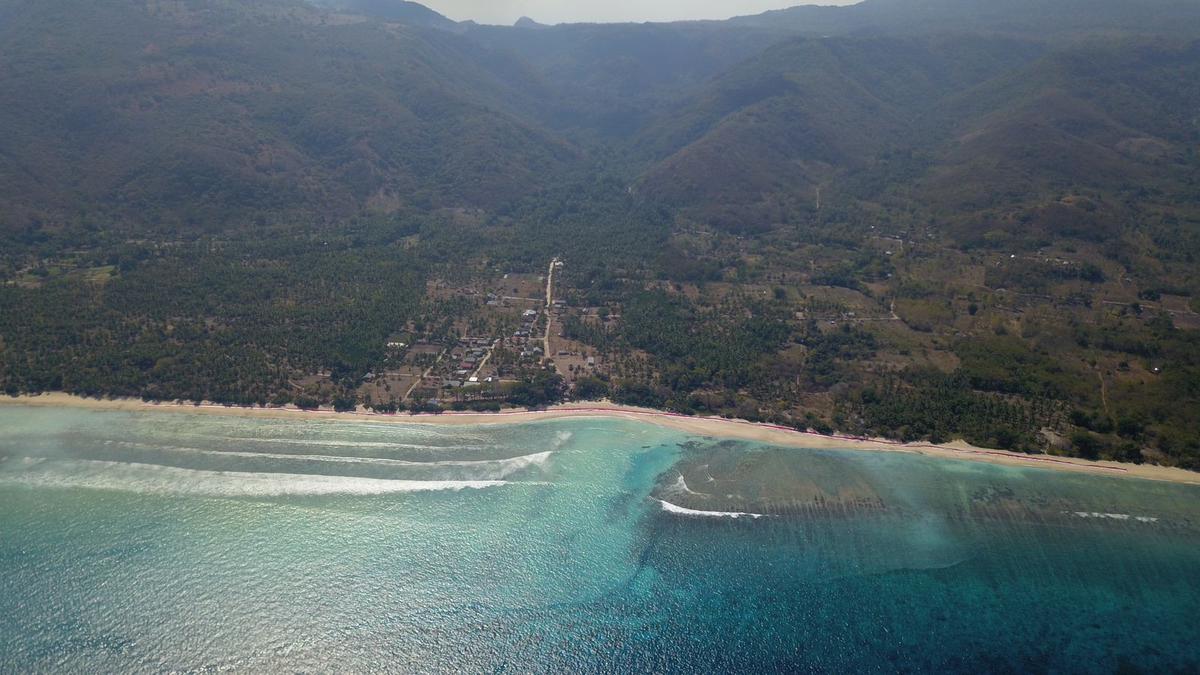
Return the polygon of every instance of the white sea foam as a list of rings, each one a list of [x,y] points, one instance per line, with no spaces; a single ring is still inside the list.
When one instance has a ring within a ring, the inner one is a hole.
[[[313,422],[308,428],[326,430],[336,429],[336,436],[347,436],[394,437],[398,435],[406,437],[445,438],[456,441],[461,440],[481,441],[485,440],[481,434],[471,432],[471,427],[458,425],[446,426],[425,423],[415,420],[411,422],[401,420],[402,416],[393,416],[391,422],[369,423],[362,420],[350,421],[340,421],[333,417],[324,417],[311,420],[300,420],[300,422]],[[263,430],[289,432],[297,427],[297,420],[290,420],[262,426]]]
[[[135,442],[118,441],[113,443],[121,446],[142,448],[150,450],[219,458],[269,459],[287,461],[307,461],[323,463],[418,468],[452,467],[461,468],[493,468],[498,472],[497,479],[527,468],[545,466],[555,451],[549,451],[508,458],[477,460],[441,460],[425,462],[384,458],[332,455],[319,455],[292,453],[276,453],[245,451],[226,451],[180,446],[147,444]]]
[[[690,489],[685,480],[684,476],[680,474],[677,479],[676,483],[671,487],[675,490],[689,495],[704,496],[709,496],[707,495],[703,495]]]
[[[761,514],[742,512],[707,511],[690,509],[679,506],[663,500],[657,500],[662,506],[663,510],[678,515],[698,517],[720,517],[736,519],[744,517],[754,519],[769,517],[765,514]]]
[[[232,437],[223,440],[238,442],[326,447],[367,448],[406,449],[423,450],[478,450],[480,446],[414,444],[388,441],[355,441],[308,439],[276,438]]]
[[[396,480],[320,475],[197,470],[156,465],[89,460],[49,461],[32,470],[0,473],[0,482],[45,487],[88,488],[158,494],[177,494],[226,497],[265,497],[299,495],[366,495],[491,488],[510,484],[502,480]]]
[[[1127,521],[1131,520],[1146,523],[1152,523],[1157,522],[1160,518],[1145,516],[1133,516],[1129,514],[1111,513],[1091,512],[1077,511],[1072,514],[1082,518],[1111,519],[1109,520]]]

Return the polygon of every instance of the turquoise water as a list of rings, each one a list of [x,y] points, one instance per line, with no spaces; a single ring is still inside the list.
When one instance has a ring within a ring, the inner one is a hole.
[[[698,438],[631,421],[579,419],[495,427],[442,427],[5,407],[0,416],[0,671],[118,672],[205,671],[649,671],[1198,672],[1200,666],[1200,495],[1195,487],[879,453],[800,450]]]

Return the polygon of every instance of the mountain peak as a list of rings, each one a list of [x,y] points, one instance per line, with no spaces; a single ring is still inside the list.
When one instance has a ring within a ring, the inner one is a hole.
[[[316,4],[339,10],[389,21],[405,23],[410,25],[450,30],[457,26],[456,22],[437,12],[421,4],[404,0],[318,0]]]
[[[520,28],[537,29],[547,28],[550,27],[535,20],[527,16],[522,16],[514,23],[514,27]]]

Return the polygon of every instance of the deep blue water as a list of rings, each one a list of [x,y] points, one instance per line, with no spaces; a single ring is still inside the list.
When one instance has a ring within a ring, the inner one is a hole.
[[[841,672],[1200,672],[1200,488],[881,453],[785,449],[696,438],[630,421],[580,419],[496,427],[438,427],[5,407],[0,416],[0,672],[324,671]]]

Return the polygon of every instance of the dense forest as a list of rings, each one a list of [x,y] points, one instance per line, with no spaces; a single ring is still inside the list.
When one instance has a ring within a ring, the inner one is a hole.
[[[806,7],[727,21],[637,25],[485,26],[451,21],[418,5],[382,0],[216,0],[158,1],[0,0],[0,384],[7,395],[48,391],[251,405],[368,405],[382,411],[545,404],[573,396],[751,419],[825,431],[942,441],[960,438],[989,447],[1200,467],[1200,98],[1200,16],[1194,3],[1157,0],[950,2],[871,0],[849,7]],[[422,382],[442,359],[474,364],[454,346],[468,337],[486,338],[502,381],[427,392]],[[562,305],[523,325],[506,279],[544,274],[553,259],[565,263],[555,283]],[[517,332],[547,336],[513,348],[489,346]]]

